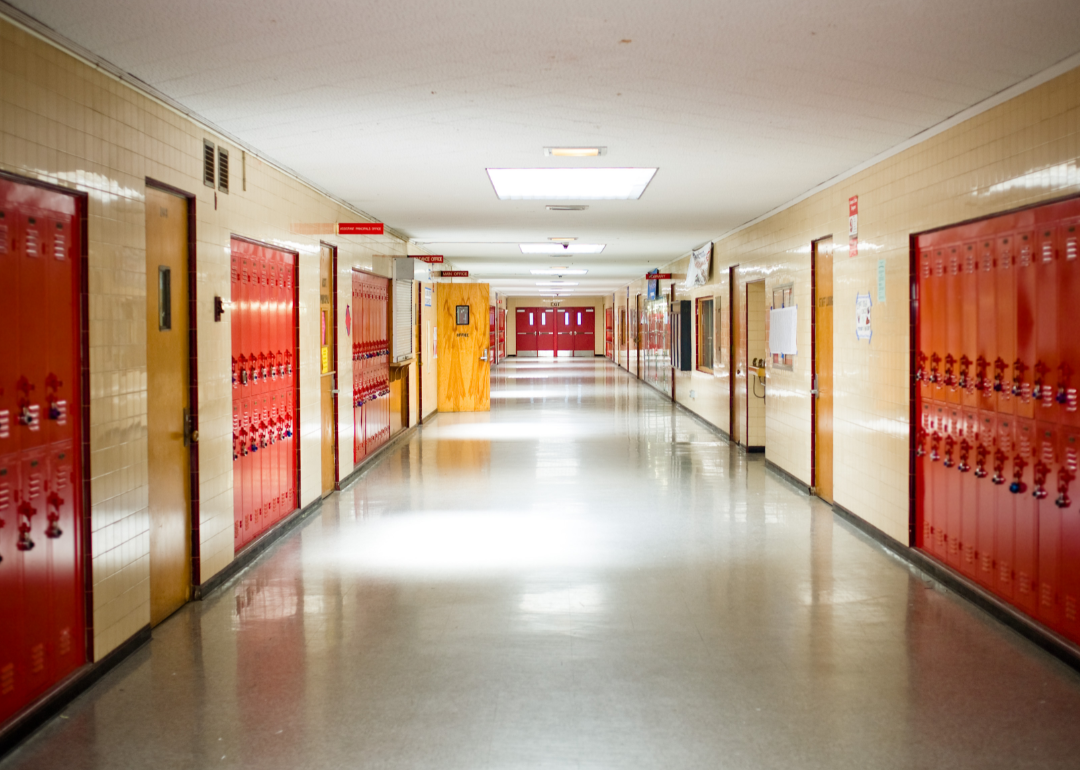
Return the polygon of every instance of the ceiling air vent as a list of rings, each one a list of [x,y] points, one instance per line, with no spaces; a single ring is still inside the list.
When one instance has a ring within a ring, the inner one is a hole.
[[[205,185],[214,188],[215,186],[215,149],[214,144],[204,139],[203,160],[203,179]]]
[[[229,156],[228,151],[222,148],[218,148],[218,190],[227,194],[229,191]]]

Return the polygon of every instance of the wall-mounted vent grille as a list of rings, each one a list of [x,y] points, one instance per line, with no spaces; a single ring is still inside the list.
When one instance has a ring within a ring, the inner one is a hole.
[[[214,188],[215,186],[215,148],[214,144],[204,139],[203,166],[203,179],[205,185]]]
[[[392,348],[393,360],[397,362],[409,358],[413,352],[413,337],[414,321],[413,314],[414,284],[412,280],[396,279],[393,286],[393,325]]]
[[[222,148],[218,148],[218,183],[217,181],[218,190],[227,194],[229,191],[229,156],[228,151]]]

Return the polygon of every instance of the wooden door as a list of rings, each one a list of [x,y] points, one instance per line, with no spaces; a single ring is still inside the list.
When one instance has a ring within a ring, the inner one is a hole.
[[[188,201],[183,197],[148,187],[146,195],[146,239],[147,409],[150,551],[151,624],[157,625],[189,600],[191,583],[190,385],[189,364]]]
[[[490,363],[487,359],[489,284],[458,284],[440,283],[438,287],[438,408],[440,412],[490,411]]]
[[[323,243],[320,252],[320,349],[321,395],[321,496],[326,497],[334,491],[337,480],[337,435],[334,404],[336,385],[336,365],[334,353],[334,341],[336,318],[334,311],[334,269],[335,257],[333,248]]]
[[[816,396],[813,400],[815,433],[814,438],[814,484],[818,496],[829,502],[833,502],[833,258],[832,238],[825,238],[814,243],[814,343],[815,347],[814,372]]]

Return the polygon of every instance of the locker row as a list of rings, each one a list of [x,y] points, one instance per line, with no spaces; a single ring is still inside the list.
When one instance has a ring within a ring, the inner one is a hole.
[[[77,344],[81,309],[79,232],[75,200],[68,196],[0,179],[0,285],[4,290],[0,318],[4,332],[0,340],[0,724],[86,662],[86,632],[82,588],[81,528],[77,516],[82,509],[82,458],[80,369]]]
[[[595,309],[590,307],[570,308],[554,308],[529,307],[516,309],[516,355],[524,357],[549,356],[567,356],[590,357],[594,355],[595,337]]]
[[[234,237],[231,242],[231,270],[234,508],[234,544],[238,551],[298,507],[297,443],[294,439],[297,403],[298,375],[294,366],[297,348],[296,311],[296,254]]]
[[[505,340],[506,320],[506,310],[493,306],[489,306],[489,335],[488,358],[492,365],[495,365],[505,358],[506,354]]]
[[[917,418],[914,434],[916,545],[1073,641],[1080,641],[1077,603],[1080,598],[1080,507],[1075,502],[1080,426],[1077,391],[1080,374],[1080,338],[1075,333],[1072,309],[1080,305],[1080,261],[1077,246],[1080,206],[1076,200],[1033,208],[918,237],[916,255],[916,346],[913,376]]]
[[[389,279],[357,271],[352,273],[352,295],[357,327],[353,331],[352,359],[353,365],[354,462],[358,463],[386,443],[390,439],[389,332]]]

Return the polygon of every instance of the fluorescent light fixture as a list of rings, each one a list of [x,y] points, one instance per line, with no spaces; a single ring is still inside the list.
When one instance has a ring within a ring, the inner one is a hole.
[[[564,287],[568,287],[577,286],[579,282],[553,281],[545,281],[543,282],[537,282],[536,285],[539,286],[552,286],[560,288]]]
[[[550,211],[583,211],[589,208],[587,205],[549,205],[545,208]]]
[[[552,243],[537,243],[532,244],[520,244],[520,251],[525,254],[598,254],[604,250],[606,244]]]
[[[502,200],[634,200],[639,199],[657,171],[657,168],[542,168],[508,169],[488,168],[487,172],[498,198]]]
[[[598,157],[607,153],[607,147],[544,147],[544,156],[565,157]]]
[[[563,275],[585,275],[588,271],[584,269],[552,268],[554,269],[533,269],[530,271],[532,275],[546,276]]]
[[[553,242],[560,243],[571,243],[576,241],[579,239],[576,237],[549,237],[548,240]]]

